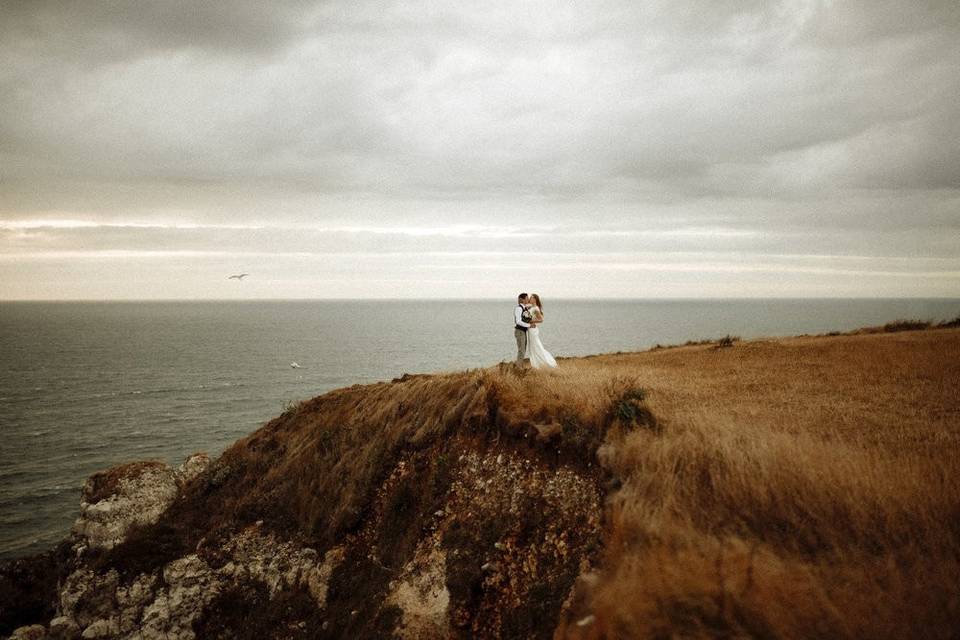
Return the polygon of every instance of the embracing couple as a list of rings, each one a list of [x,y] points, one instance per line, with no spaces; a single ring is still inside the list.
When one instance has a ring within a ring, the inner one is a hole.
[[[544,317],[540,297],[536,294],[521,293],[518,297],[518,303],[514,310],[515,334],[517,345],[517,364],[522,366],[525,359],[529,359],[530,364],[533,368],[556,367],[557,363],[553,356],[544,348],[540,339],[538,326],[543,322]]]

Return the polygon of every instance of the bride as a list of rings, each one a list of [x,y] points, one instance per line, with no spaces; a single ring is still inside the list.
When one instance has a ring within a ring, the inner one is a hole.
[[[530,294],[530,299],[534,302],[528,309],[532,317],[531,326],[527,332],[527,353],[530,363],[533,368],[541,368],[546,367],[553,368],[557,366],[557,362],[554,358],[543,346],[539,336],[539,326],[543,321],[544,318],[542,308],[542,304],[538,294]]]

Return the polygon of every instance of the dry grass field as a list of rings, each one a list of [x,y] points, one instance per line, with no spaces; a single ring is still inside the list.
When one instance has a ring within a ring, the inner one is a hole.
[[[567,630],[570,637],[696,637],[859,638],[958,637],[960,626],[960,330],[936,330],[738,342],[731,348],[698,346],[564,362],[550,386],[620,375],[648,391],[648,402],[661,430],[636,429],[600,451],[623,485],[612,497],[604,569],[580,614],[595,614],[595,623]]]

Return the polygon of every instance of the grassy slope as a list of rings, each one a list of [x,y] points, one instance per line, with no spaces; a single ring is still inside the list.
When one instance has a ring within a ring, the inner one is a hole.
[[[700,346],[562,360],[556,372],[519,372],[505,366],[342,389],[300,404],[232,446],[155,525],[135,535],[101,560],[129,574],[150,569],[198,548],[215,551],[218,538],[254,520],[323,551],[361,530],[378,508],[376,492],[398,460],[421,455],[427,462],[421,475],[431,490],[420,497],[403,525],[414,532],[445,491],[446,468],[468,448],[513,446],[545,466],[570,465],[608,487],[593,463],[597,457],[623,485],[610,491],[601,574],[579,593],[568,621],[595,615],[592,625],[561,624],[558,635],[589,637],[712,636],[745,634],[756,637],[950,637],[960,617],[960,471],[960,330],[935,330],[739,342],[729,349]],[[383,567],[399,567],[408,559],[412,545],[403,543],[379,559]]]
[[[728,349],[692,347],[618,356],[605,356],[565,363],[563,376],[632,374],[649,392],[649,405],[664,428],[659,436],[639,429],[605,453],[611,468],[625,483],[613,501],[605,573],[580,613],[596,613],[597,624],[571,630],[573,635],[653,636],[671,633],[707,637],[739,633],[757,637],[956,637],[960,615],[960,388],[960,330],[938,329],[927,331],[745,342]]]

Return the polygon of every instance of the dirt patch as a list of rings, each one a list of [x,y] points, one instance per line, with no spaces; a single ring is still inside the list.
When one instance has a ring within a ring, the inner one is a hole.
[[[395,574],[366,553],[355,551],[346,557],[332,573],[328,586],[326,608],[323,613],[325,627],[321,626],[318,638],[340,638],[373,639],[390,637],[401,617],[401,612],[397,606],[383,605],[389,580]]]
[[[322,621],[311,595],[305,590],[301,589],[279,592],[271,598],[268,588],[262,583],[248,583],[232,586],[221,593],[208,605],[192,627],[198,638],[249,640],[257,640],[265,638],[288,639],[315,638],[321,629]]]
[[[445,497],[453,478],[450,452],[443,450],[432,450],[414,454],[411,458],[401,461],[392,477],[387,481],[382,499],[383,505],[376,537],[377,556],[384,565],[396,569],[410,558],[416,545],[423,536],[423,530],[435,511],[443,507]]]
[[[453,628],[466,637],[549,638],[576,576],[596,560],[601,544],[602,492],[593,478],[583,476],[574,468],[549,466],[507,451],[489,451],[463,454],[447,507],[448,515],[437,527],[437,539],[446,553],[446,586],[450,593],[450,615]]]

